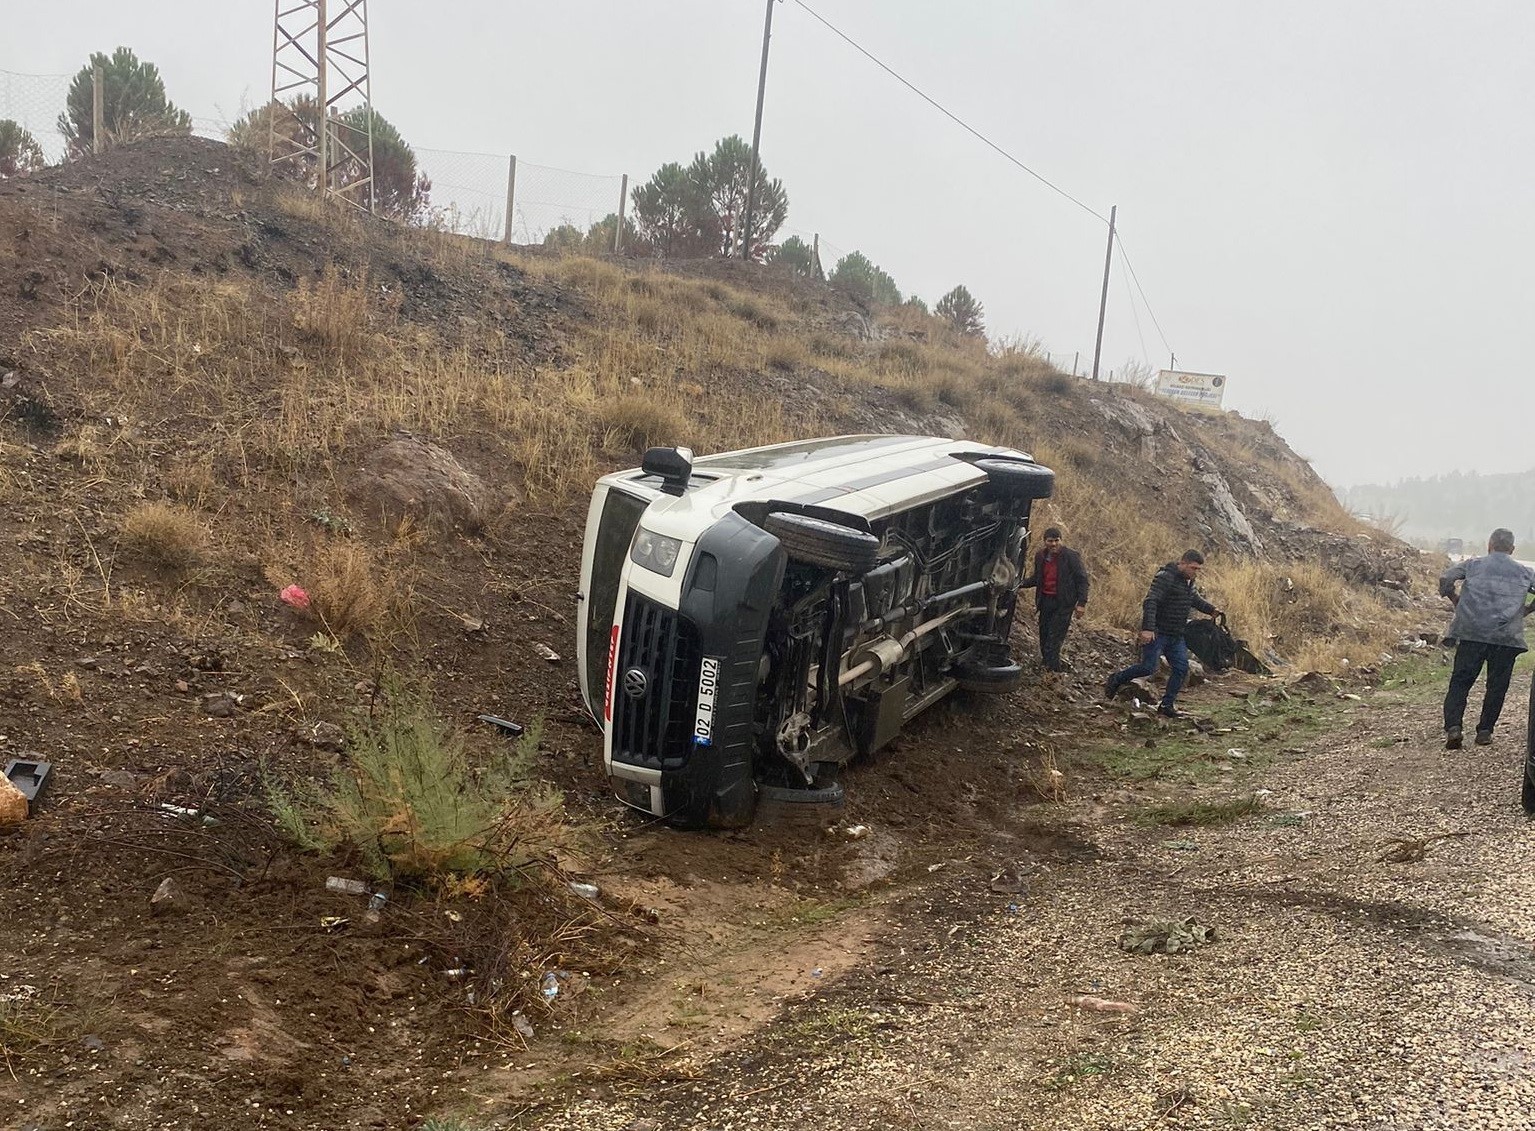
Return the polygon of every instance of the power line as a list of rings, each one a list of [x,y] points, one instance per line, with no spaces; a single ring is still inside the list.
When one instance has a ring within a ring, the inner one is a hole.
[[[818,13],[802,0],[795,0],[796,4],[833,33],[934,108],[1014,165],[1053,191],[1105,224],[1108,219],[1030,167],[920,89]]]
[[[1131,290],[1128,274],[1121,278],[1125,286],[1127,297],[1140,344],[1143,361],[1150,365],[1150,360],[1146,345],[1133,294]]]
[[[1121,236],[1118,246],[1120,256],[1151,319],[1164,346],[1170,354],[1173,352],[1166,336],[1146,296],[1126,250]]]

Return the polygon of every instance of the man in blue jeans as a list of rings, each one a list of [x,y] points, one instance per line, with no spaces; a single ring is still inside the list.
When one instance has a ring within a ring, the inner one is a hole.
[[[1168,658],[1170,673],[1163,698],[1157,709],[1159,715],[1169,718],[1181,717],[1174,702],[1188,674],[1188,654],[1185,632],[1191,609],[1213,616],[1219,612],[1194,589],[1194,580],[1204,564],[1203,554],[1191,549],[1185,552],[1179,561],[1166,564],[1156,574],[1145,598],[1139,642],[1143,648],[1140,662],[1109,677],[1104,688],[1106,698],[1112,700],[1122,685],[1132,679],[1153,675],[1163,654]]]

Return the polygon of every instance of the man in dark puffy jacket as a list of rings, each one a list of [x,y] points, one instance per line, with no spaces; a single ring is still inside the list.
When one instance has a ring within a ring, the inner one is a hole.
[[[1164,653],[1169,661],[1170,673],[1163,698],[1157,709],[1158,714],[1170,718],[1180,717],[1175,701],[1188,673],[1188,651],[1184,632],[1192,609],[1214,617],[1219,611],[1194,589],[1194,580],[1205,562],[1201,553],[1188,549],[1179,561],[1166,564],[1156,574],[1145,598],[1139,641],[1143,649],[1140,662],[1111,676],[1105,684],[1105,696],[1112,700],[1125,681],[1154,674]]]
[[[1044,532],[1042,548],[1035,553],[1032,574],[1020,583],[1020,588],[1034,588],[1039,622],[1039,641],[1044,669],[1056,673],[1065,669],[1059,656],[1073,618],[1084,613],[1089,591],[1089,578],[1079,553],[1063,545],[1061,530],[1052,526]]]

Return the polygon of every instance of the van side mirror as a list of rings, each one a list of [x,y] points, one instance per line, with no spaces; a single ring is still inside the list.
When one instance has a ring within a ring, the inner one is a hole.
[[[663,480],[663,491],[668,494],[682,495],[691,477],[693,454],[690,448],[653,447],[647,450],[642,461],[642,469],[646,474],[657,476]]]

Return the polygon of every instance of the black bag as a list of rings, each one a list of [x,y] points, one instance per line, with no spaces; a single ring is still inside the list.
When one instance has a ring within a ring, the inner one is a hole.
[[[1191,620],[1185,628],[1185,637],[1188,647],[1208,670],[1216,672],[1226,671],[1237,663],[1239,644],[1227,629],[1225,617],[1221,614],[1214,618],[1202,618]]]

